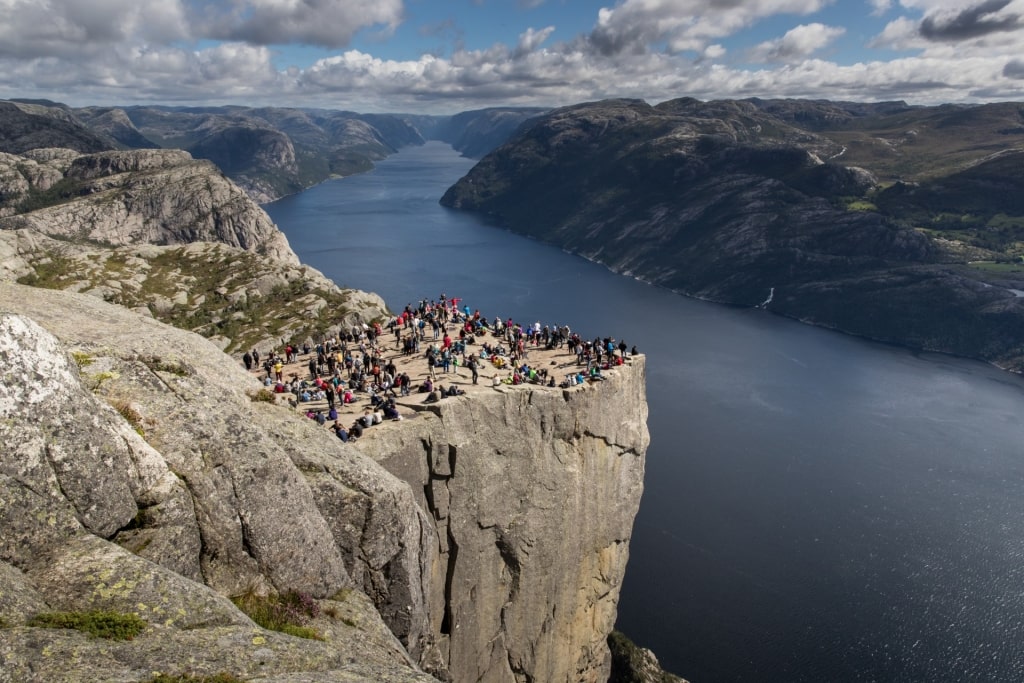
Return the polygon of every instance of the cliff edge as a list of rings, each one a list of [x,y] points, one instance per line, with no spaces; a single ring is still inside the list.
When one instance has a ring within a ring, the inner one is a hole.
[[[259,383],[209,341],[85,294],[0,283],[0,429],[7,447],[0,458],[0,681],[150,681],[156,673],[207,675],[225,672],[245,681],[430,681],[424,672],[455,681],[605,681],[610,673],[607,645],[642,485],[647,432],[643,357],[613,372],[605,382],[572,390],[503,387],[480,397],[449,399],[402,421],[377,426],[355,444],[345,444],[286,405],[260,401]],[[235,604],[248,595],[299,595],[317,607],[306,613],[306,638],[260,628]],[[104,641],[72,629],[43,628],[37,618],[46,612],[89,613],[96,609],[134,616],[146,623],[133,640]]]

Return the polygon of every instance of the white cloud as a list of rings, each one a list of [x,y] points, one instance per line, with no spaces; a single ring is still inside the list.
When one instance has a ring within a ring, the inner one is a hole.
[[[888,12],[892,5],[892,0],[868,0],[868,4],[872,7],[871,16],[880,16]]]
[[[555,27],[527,28],[514,39],[479,50],[457,49],[448,57],[425,55],[402,61],[351,49],[327,55],[310,66],[275,70],[275,46],[291,43],[345,44],[360,30],[395,27],[404,15],[401,0],[235,0],[233,5],[204,3],[196,15],[196,5],[186,0],[0,0],[0,97],[48,97],[75,105],[189,102],[341,107],[363,111],[414,111],[446,113],[501,104],[555,106],[608,97],[638,97],[654,102],[686,95],[706,99],[755,96],[836,98],[861,100],[900,99],[921,103],[1024,98],[1024,63],[1019,56],[1024,36],[1012,23],[1016,12],[1024,16],[1024,0],[979,0],[969,7],[961,0],[900,0],[900,6],[917,18],[895,17],[871,45],[904,51],[903,59],[843,65],[817,58],[842,32],[840,28],[809,21],[756,48],[765,68],[743,69],[727,65],[742,48],[725,51],[725,38],[768,17],[783,14],[795,19],[821,9],[829,0],[624,0],[595,14],[593,30],[570,40],[551,43]],[[206,47],[201,37],[230,34],[234,40]],[[924,36],[921,24],[931,16],[932,34]],[[894,9],[882,0],[867,0],[872,7]]]
[[[555,29],[553,25],[539,31],[530,28],[525,32],[520,35],[516,52],[521,55],[535,50],[546,41]]]
[[[790,30],[780,38],[762,43],[751,50],[752,61],[771,62],[793,62],[800,61],[828,45],[837,38],[845,33],[845,28],[828,26],[820,23],[814,23],[798,26]]]
[[[588,37],[594,48],[604,55],[627,54],[638,54],[647,50],[651,44],[664,41],[672,52],[701,51],[712,41],[732,34],[766,17],[782,14],[806,15],[821,10],[831,0],[624,0],[613,8],[600,10],[597,23]]]
[[[382,26],[391,31],[402,22],[404,8],[402,0],[237,0],[230,9],[214,5],[208,6],[202,21],[197,21],[196,34],[204,37],[246,42],[261,45],[296,43],[336,48],[348,45],[356,33],[365,28]]]
[[[0,4],[0,55],[24,58],[49,57],[85,58],[130,40],[166,42],[187,38],[189,34],[183,6],[176,0],[3,0]]]

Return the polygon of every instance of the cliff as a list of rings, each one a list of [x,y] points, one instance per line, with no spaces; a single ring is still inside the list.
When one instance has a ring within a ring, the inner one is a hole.
[[[1020,120],[1019,106],[992,106],[955,112],[884,105],[861,107],[822,103],[742,101],[701,102],[684,98],[654,107],[637,100],[608,100],[555,110],[483,159],[442,197],[442,205],[479,212],[495,223],[577,253],[615,270],[698,298],[744,306],[758,306],[800,320],[883,341],[989,360],[1008,368],[1024,370],[1024,269],[1020,265],[1023,224],[1017,190],[1021,186],[1020,137],[1009,127]],[[879,177],[925,169],[940,176],[883,189]],[[994,199],[984,212],[965,198]],[[898,126],[920,125],[913,135],[892,132]],[[982,161],[995,149],[1005,150],[996,163]],[[951,172],[966,162],[976,165],[971,171]],[[862,161],[866,167],[839,165],[848,159]]]
[[[84,294],[0,283],[0,430],[8,447],[0,457],[0,681],[150,681],[155,672],[204,675],[226,672],[245,680],[336,681],[366,680],[425,681],[422,668],[457,681],[604,681],[609,675],[607,644],[642,482],[647,437],[643,358],[614,372],[610,381],[569,391],[510,387],[447,402],[372,430],[356,444],[345,444],[286,405],[256,401],[260,384],[203,338]],[[321,641],[258,628],[227,596],[282,595],[296,591],[318,605],[305,621]],[[139,616],[147,625],[133,640],[109,642],[73,630],[42,628],[35,616],[52,610],[79,613],[98,609]]]
[[[270,220],[267,214],[210,162],[194,160],[187,152],[172,150],[137,150],[79,154],[70,150],[43,148],[20,155],[0,154],[0,217],[0,230],[31,229],[54,238],[110,246],[138,244],[184,244],[197,241],[215,241],[297,264],[298,260],[283,235]]]

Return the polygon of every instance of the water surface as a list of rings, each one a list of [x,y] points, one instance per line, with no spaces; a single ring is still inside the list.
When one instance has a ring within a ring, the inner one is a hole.
[[[342,285],[379,292],[394,310],[425,297],[458,296],[485,315],[569,325],[588,337],[612,335],[647,353],[651,436],[645,488],[621,599],[618,626],[640,644],[653,649],[665,667],[698,683],[729,681],[1024,681],[1024,382],[983,364],[880,345],[795,323],[758,310],[733,309],[688,299],[610,272],[549,246],[488,226],[472,216],[442,208],[436,200],[474,164],[438,142],[381,161],[373,173],[332,181],[266,206],[300,257]]]

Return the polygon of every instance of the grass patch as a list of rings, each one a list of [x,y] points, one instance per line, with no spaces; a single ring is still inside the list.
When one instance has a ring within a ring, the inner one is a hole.
[[[276,403],[276,396],[274,392],[266,388],[262,388],[257,391],[248,394],[252,402],[261,402]]]
[[[297,591],[290,591],[284,594],[262,596],[250,590],[242,594],[231,598],[235,605],[257,624],[264,628],[303,638],[319,640],[323,639],[317,631],[305,625],[320,614],[319,604],[308,594]]]
[[[220,673],[212,675],[194,675],[185,673],[173,675],[163,674],[158,674],[144,683],[242,683],[243,680],[231,674],[225,673]]]
[[[190,376],[194,371],[180,362],[163,360],[158,356],[145,356],[138,359],[152,371],[169,373],[181,377]]]
[[[21,214],[30,212],[68,202],[80,195],[86,184],[78,179],[63,178],[46,190],[34,190],[29,192],[16,208],[16,213]]]
[[[89,612],[63,612],[41,613],[30,619],[27,625],[33,627],[71,629],[81,631],[93,637],[111,640],[131,640],[147,627],[147,622],[135,615],[106,611],[91,611]]]
[[[32,265],[34,271],[17,279],[19,284],[43,288],[56,289],[61,289],[71,281],[75,270],[75,264],[71,259],[55,254],[50,254],[48,258]]]
[[[1010,274],[1019,275],[1024,274],[1024,263],[1016,262],[1017,263],[1003,262],[986,262],[980,261],[967,264],[972,268],[983,272],[999,274]]]
[[[849,201],[845,204],[846,211],[858,211],[865,212],[863,211],[877,212],[878,208],[873,202],[860,199]]]
[[[145,437],[143,425],[143,416],[126,401],[116,401],[111,404],[117,411],[133,428],[140,436]]]
[[[93,364],[95,360],[90,354],[83,352],[78,352],[76,351],[71,354],[74,361],[80,370]]]

